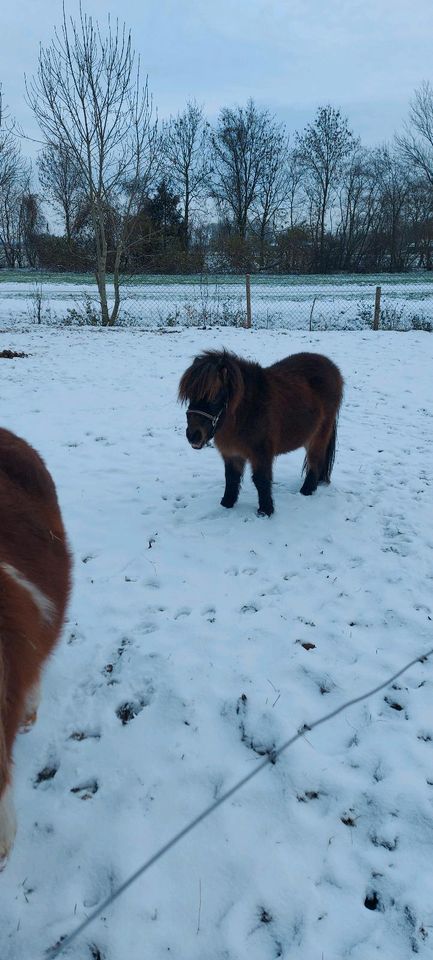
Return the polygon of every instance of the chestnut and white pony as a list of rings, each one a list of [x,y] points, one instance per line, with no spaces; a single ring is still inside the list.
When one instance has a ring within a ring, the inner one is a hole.
[[[13,846],[16,829],[16,822],[11,793],[12,748],[18,730],[29,728],[36,718],[39,701],[39,683],[43,664],[58,640],[63,623],[70,586],[71,561],[53,481],[38,453],[23,440],[0,428],[0,870]]]

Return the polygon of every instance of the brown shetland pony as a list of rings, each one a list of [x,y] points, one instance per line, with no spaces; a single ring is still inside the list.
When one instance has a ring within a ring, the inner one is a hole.
[[[0,869],[5,862],[14,841],[16,823],[11,794],[12,747],[18,730],[28,728],[34,722],[39,701],[39,683],[42,666],[58,639],[63,622],[70,585],[71,562],[53,481],[38,453],[24,441],[8,431],[0,429]]]
[[[272,497],[272,464],[275,456],[304,446],[306,450],[304,481],[300,493],[311,496],[319,483],[329,483],[335,454],[337,419],[343,391],[343,379],[337,366],[326,357],[312,353],[294,354],[266,368],[225,351],[206,351],[195,358],[180,380],[179,395],[180,402],[188,402],[186,436],[193,448],[200,449],[213,438],[225,464],[225,492],[220,504],[230,509],[237,501],[246,460],[251,463],[252,478],[258,492],[259,514],[270,516],[274,509]]]

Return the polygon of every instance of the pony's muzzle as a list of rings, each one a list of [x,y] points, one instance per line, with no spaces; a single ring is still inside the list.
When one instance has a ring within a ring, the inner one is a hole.
[[[200,449],[204,444],[204,439],[200,430],[187,428],[186,432],[186,436],[191,446],[195,449]]]

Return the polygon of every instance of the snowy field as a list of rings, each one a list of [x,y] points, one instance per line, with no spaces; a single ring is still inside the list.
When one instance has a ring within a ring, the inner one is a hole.
[[[71,930],[167,839],[297,729],[379,682],[432,645],[433,528],[432,521],[433,433],[432,337],[424,333],[298,333],[234,330],[166,332],[40,328],[0,333],[0,347],[28,352],[28,359],[0,360],[1,423],[27,438],[44,456],[56,481],[75,560],[74,589],[63,639],[46,671],[38,725],[17,741],[15,780],[19,827],[14,853],[0,880],[0,960],[42,960],[45,949]],[[307,735],[167,855],[63,954],[71,960],[371,960],[406,960],[433,956],[433,664],[417,665],[394,686]],[[184,437],[185,417],[175,398],[179,376],[199,349],[223,345],[267,363],[299,350],[320,350],[339,364],[347,382],[333,482],[310,498],[299,497],[302,452],[278,459],[275,472],[275,515],[270,519],[256,517],[256,493],[248,475],[235,510],[222,509],[223,465],[215,449],[192,451]]]
[[[433,324],[433,276],[428,273],[407,275],[355,276],[300,276],[268,277],[252,276],[251,281],[252,318],[255,328],[308,330],[311,324],[315,330],[340,329],[359,330],[368,328],[372,323],[376,284],[382,287],[382,326],[393,329],[411,329],[413,324]],[[148,329],[219,324],[241,325],[246,317],[245,277],[209,277],[143,276],[124,281],[120,322]],[[2,316],[11,323],[36,322],[41,317],[43,322],[58,325],[60,321],[76,322],[78,316],[84,317],[97,303],[97,288],[89,275],[59,274],[38,274],[27,271],[0,271],[0,292]]]

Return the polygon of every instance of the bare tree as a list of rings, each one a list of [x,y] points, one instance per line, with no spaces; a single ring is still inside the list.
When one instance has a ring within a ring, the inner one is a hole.
[[[61,141],[82,181],[89,205],[95,254],[95,270],[103,325],[113,325],[116,321],[120,305],[120,265],[128,243],[130,221],[150,183],[157,157],[157,126],[152,117],[152,108],[147,83],[141,84],[140,69],[132,49],[130,33],[109,19],[106,34],[102,34],[98,23],[83,13],[81,7],[78,22],[66,17],[64,9],[61,28],[55,32],[50,45],[40,49],[37,75],[26,85],[28,101],[34,112],[48,148],[57,149]],[[107,288],[107,265],[110,252],[113,257],[114,301],[109,307]],[[110,251],[107,238],[107,209],[115,220],[113,232],[114,246]]]
[[[269,141],[275,134],[275,125],[267,110],[262,110],[250,99],[245,107],[225,108],[221,111],[217,127],[211,134],[212,154],[211,158],[213,181],[212,194],[223,214],[230,216],[241,242],[245,240],[250,216],[254,203],[258,201],[260,189],[263,182],[269,157]]]
[[[259,230],[259,264],[262,269],[265,265],[265,254],[266,244],[269,234],[274,234],[283,208],[287,205],[288,195],[290,187],[290,176],[287,162],[289,153],[288,140],[282,125],[278,125],[270,119],[266,128],[265,159],[262,172],[259,180],[257,194],[252,206],[253,213],[257,219]]]
[[[60,140],[57,145],[51,144],[45,147],[39,156],[37,162],[39,180],[47,198],[62,218],[66,239],[71,243],[73,231],[73,225],[79,208],[84,199],[83,180],[69,150],[68,151]]]
[[[3,100],[1,83],[0,85],[0,190],[4,190],[15,177],[16,173],[17,161],[20,155],[19,148],[13,134],[13,126],[9,121],[8,114]]]
[[[421,262],[425,264],[428,269],[432,269],[433,226],[431,213],[432,201],[433,173],[433,87],[425,80],[415,92],[410,106],[409,119],[405,126],[404,134],[396,137],[397,146],[400,151],[402,158],[414,168],[419,177],[419,182],[413,193],[414,208],[418,208],[415,217],[417,223],[416,233],[420,240],[420,254]],[[425,212],[421,215],[419,209],[419,197]]]
[[[16,180],[9,177],[2,182],[0,193],[0,244],[4,261],[7,267],[14,268],[20,265],[19,225],[20,217],[20,195]]]
[[[429,184],[433,187],[433,89],[429,82],[423,82],[420,87],[416,90],[410,106],[409,120],[405,127],[405,132],[396,138],[397,144],[404,158],[412,164],[419,173],[426,178]]]
[[[39,224],[37,198],[30,190],[30,166],[22,158],[20,146],[14,134],[14,126],[3,104],[0,87],[0,245],[5,263],[12,268],[23,265],[26,258],[30,264],[34,266],[34,247],[32,243],[36,229]]]
[[[433,267],[433,193],[429,184],[424,178],[418,177],[413,181],[410,193],[407,214],[410,224],[414,255],[417,266],[431,271]]]
[[[314,122],[307,125],[302,135],[296,134],[296,149],[299,160],[303,167],[305,188],[309,203],[309,212],[315,255],[315,267],[321,272],[326,269],[325,254],[325,235],[330,226],[330,220],[335,194],[340,182],[346,161],[359,142],[349,128],[347,119],[342,116],[339,110],[327,105],[318,109]]]
[[[374,174],[379,192],[381,211],[381,223],[382,231],[386,239],[384,246],[387,259],[386,266],[392,273],[406,268],[408,264],[408,245],[410,241],[409,232],[408,203],[412,186],[412,179],[406,163],[400,156],[387,145],[383,145],[374,152]]]
[[[3,186],[0,192],[0,244],[6,264],[12,268],[29,265],[35,268],[37,261],[36,238],[41,228],[42,220],[38,196],[31,190],[30,169],[18,152],[14,173]]]
[[[23,194],[21,199],[20,214],[20,223],[21,243],[26,263],[33,268],[37,267],[38,259],[38,240],[43,228],[44,220],[42,213],[39,195],[32,188],[30,183],[29,186]]]
[[[380,218],[380,192],[374,170],[374,153],[359,146],[350,155],[345,165],[338,193],[338,205],[339,221],[336,226],[337,251],[338,261],[336,265],[339,269],[348,271],[359,268],[372,231],[376,228]]]
[[[287,201],[288,223],[289,229],[293,230],[301,225],[304,221],[303,173],[302,164],[296,149],[291,149],[288,154],[286,165],[287,169]]]
[[[185,110],[174,117],[164,127],[162,140],[167,179],[179,195],[183,209],[183,236],[185,250],[189,249],[191,219],[198,202],[204,198],[209,179],[208,125],[204,117],[202,108],[194,101],[187,103]]]

